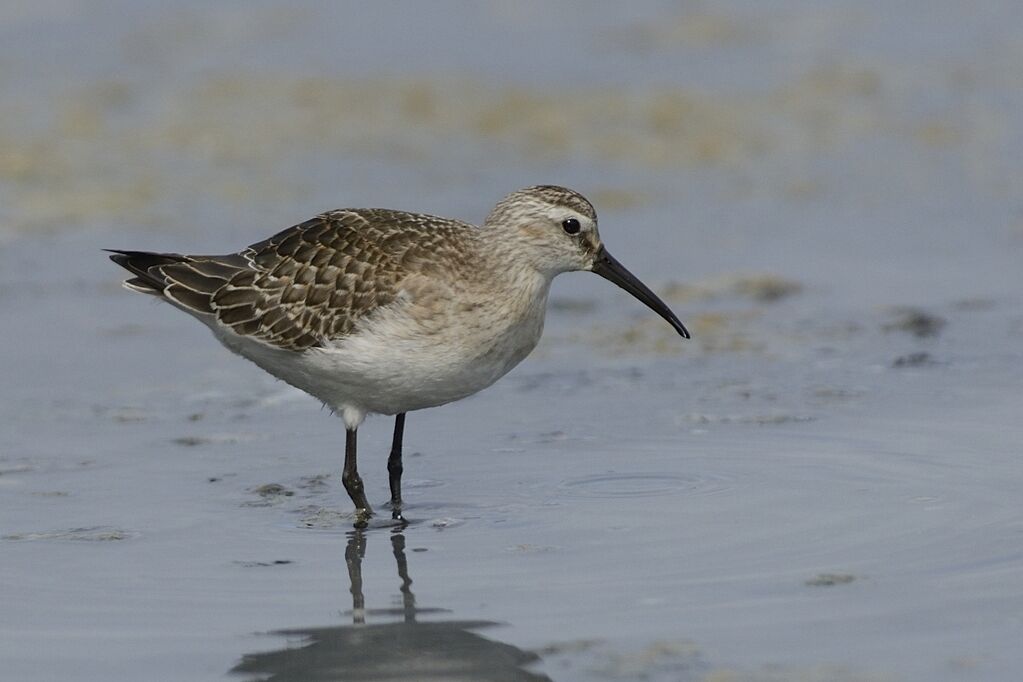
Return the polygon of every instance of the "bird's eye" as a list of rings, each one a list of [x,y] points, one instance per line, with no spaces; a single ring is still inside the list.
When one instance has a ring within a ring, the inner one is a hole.
[[[574,218],[570,218],[563,221],[562,224],[563,229],[567,234],[572,235],[578,234],[581,230],[581,226],[578,220]]]

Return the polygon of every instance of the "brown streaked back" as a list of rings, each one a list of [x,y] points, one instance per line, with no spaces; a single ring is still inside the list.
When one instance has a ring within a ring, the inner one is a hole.
[[[239,334],[256,338],[281,349],[298,350],[315,347],[349,334],[360,319],[397,298],[406,275],[448,269],[465,259],[456,247],[478,229],[467,223],[424,215],[381,209],[345,209],[325,213],[227,256],[195,256],[125,251],[114,252],[112,259],[136,275],[125,283],[133,289],[161,295],[196,316],[212,316],[221,324]]]

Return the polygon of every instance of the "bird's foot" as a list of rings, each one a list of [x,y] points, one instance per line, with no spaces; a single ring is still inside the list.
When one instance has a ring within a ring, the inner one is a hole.
[[[403,501],[399,498],[396,499],[392,497],[392,499],[383,506],[391,510],[391,515],[392,525],[398,527],[399,529],[407,527],[410,523],[403,514]]]
[[[353,525],[355,529],[364,529],[368,526],[369,520],[373,515],[371,509],[367,508],[357,508],[355,514],[355,519]]]

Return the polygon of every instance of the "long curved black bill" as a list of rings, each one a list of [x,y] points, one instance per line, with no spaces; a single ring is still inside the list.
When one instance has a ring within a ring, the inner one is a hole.
[[[592,271],[617,285],[631,294],[663,318],[684,338],[689,339],[691,335],[688,331],[666,304],[601,246],[596,255]]]

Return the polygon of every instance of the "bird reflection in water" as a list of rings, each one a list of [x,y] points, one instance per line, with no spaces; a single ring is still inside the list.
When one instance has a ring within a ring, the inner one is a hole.
[[[362,562],[366,549],[366,534],[358,529],[350,534],[346,550],[346,559],[352,595],[352,625],[307,628],[276,631],[271,634],[303,639],[299,647],[245,655],[230,672],[265,682],[321,682],[347,680],[387,681],[414,680],[418,682],[460,681],[487,682],[551,682],[550,677],[528,671],[523,667],[541,660],[537,654],[479,636],[475,631],[500,624],[492,621],[430,620],[422,623],[417,618],[450,612],[445,609],[416,607],[405,553],[405,537],[400,531],[392,533],[390,539],[399,577],[402,604],[400,608],[366,609],[362,587]],[[366,622],[377,618],[390,621],[379,623]]]

